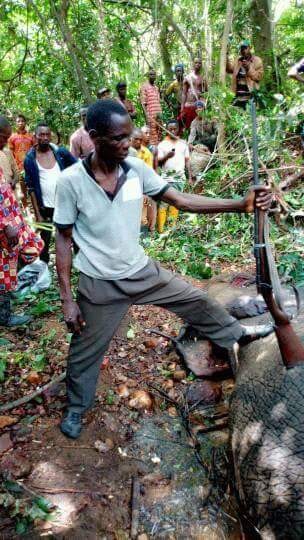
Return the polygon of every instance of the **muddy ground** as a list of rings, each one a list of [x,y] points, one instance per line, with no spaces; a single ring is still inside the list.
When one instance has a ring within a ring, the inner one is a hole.
[[[86,415],[83,433],[77,441],[67,439],[58,428],[64,405],[64,382],[60,382],[37,398],[0,414],[2,425],[0,440],[0,465],[3,478],[0,500],[2,504],[0,527],[0,538],[4,540],[16,538],[97,539],[145,539],[149,538],[210,540],[240,538],[237,507],[231,491],[227,423],[228,400],[233,384],[232,378],[213,382],[198,381],[185,367],[168,340],[160,336],[152,336],[147,333],[148,328],[156,328],[165,334],[176,335],[182,323],[174,316],[156,307],[139,306],[131,309],[129,318],[113,340],[100,375],[95,407]],[[8,364],[0,403],[9,402],[31,392],[63,372],[65,355],[68,347],[68,337],[55,299],[50,301],[55,310],[39,315],[27,329],[2,332],[0,346],[20,361]],[[50,503],[51,512],[41,515],[30,510],[38,495]],[[43,353],[48,361],[42,370],[36,369]],[[27,360],[34,355],[34,364],[27,365]],[[13,489],[17,482],[18,493]]]

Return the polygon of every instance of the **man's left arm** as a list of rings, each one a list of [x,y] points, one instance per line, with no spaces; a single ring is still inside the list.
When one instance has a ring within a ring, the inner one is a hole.
[[[181,193],[170,186],[160,197],[160,199],[182,211],[193,213],[208,214],[233,212],[234,213],[253,212],[255,207],[265,211],[269,209],[271,205],[273,197],[269,187],[265,186],[263,186],[256,188],[251,188],[242,199],[215,199],[187,193]]]
[[[77,160],[72,154],[70,151],[63,147],[60,149],[62,156],[63,154],[65,167],[66,168],[72,165],[77,162]]]
[[[190,186],[192,183],[192,175],[190,157],[190,152],[189,147],[186,143],[185,154],[185,167],[187,171],[188,175],[188,179]]]
[[[253,81],[258,82],[262,80],[264,73],[263,63],[260,57],[255,57],[255,61],[253,66],[253,62],[249,62],[249,65],[247,73],[248,77],[250,77]]]
[[[14,157],[12,152],[9,149],[9,157],[11,165],[12,172],[13,174],[12,182],[11,184],[13,188],[14,189],[20,178],[18,168]]]

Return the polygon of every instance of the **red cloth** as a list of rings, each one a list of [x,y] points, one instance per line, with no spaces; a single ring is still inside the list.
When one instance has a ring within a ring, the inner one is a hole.
[[[26,263],[30,263],[38,257],[43,248],[44,244],[39,235],[36,234],[24,221],[19,205],[9,184],[1,184],[0,187],[0,293],[8,292],[14,290],[17,285],[17,273],[18,257],[20,256]],[[9,246],[4,230],[7,225],[10,225],[18,230],[18,236],[19,240],[17,245],[13,247]],[[0,176],[3,174],[0,168]]]
[[[11,135],[8,141],[9,148],[13,154],[15,160],[19,171],[23,171],[24,167],[23,165],[24,159],[26,154],[34,144],[34,137],[26,131],[24,133],[20,133],[16,132]]]
[[[184,129],[186,129],[190,128],[192,122],[196,117],[196,106],[194,105],[186,105],[183,110],[180,114],[178,118],[179,122],[180,120],[184,127]]]

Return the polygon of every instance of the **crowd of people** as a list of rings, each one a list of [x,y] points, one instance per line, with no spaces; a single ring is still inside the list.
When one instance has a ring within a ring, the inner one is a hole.
[[[243,326],[203,291],[182,280],[146,256],[139,241],[140,229],[162,232],[167,221],[175,224],[179,210],[196,213],[251,212],[257,207],[267,211],[272,201],[272,194],[266,186],[250,191],[241,199],[212,199],[184,191],[186,182],[192,183],[194,178],[190,159],[196,147],[203,147],[208,154],[216,149],[217,125],[205,116],[208,93],[208,86],[203,76],[201,58],[195,58],[191,72],[185,76],[183,64],[176,64],[175,71],[176,78],[165,90],[163,99],[173,106],[174,116],[163,126],[161,94],[156,84],[156,71],[150,68],[147,81],[141,86],[139,94],[145,118],[145,125],[133,127],[140,115],[135,105],[128,97],[126,82],[119,82],[116,87],[116,95],[111,99],[111,88],[100,88],[95,103],[80,109],[81,126],[70,136],[70,150],[51,143],[51,127],[44,122],[38,124],[33,135],[27,131],[25,117],[19,113],[14,134],[6,117],[0,117],[0,325],[10,326],[28,323],[28,317],[12,315],[9,295],[16,287],[18,266],[30,262],[39,255],[45,263],[49,264],[51,231],[47,226],[38,234],[30,229],[25,220],[30,202],[37,223],[48,222],[56,227],[56,260],[60,294],[65,323],[73,334],[67,364],[67,391],[68,407],[61,424],[61,431],[69,437],[78,438],[82,428],[82,416],[94,402],[96,384],[103,356],[116,329],[131,304],[155,304],[173,312],[218,346],[234,351],[246,341],[263,337],[274,330],[271,324],[258,327]],[[249,42],[242,42],[239,57],[231,64],[227,59],[227,70],[232,72],[232,82],[235,93],[234,105],[244,108],[263,76],[262,60],[251,53]],[[71,282],[72,260],[79,273],[78,296],[75,302]]]

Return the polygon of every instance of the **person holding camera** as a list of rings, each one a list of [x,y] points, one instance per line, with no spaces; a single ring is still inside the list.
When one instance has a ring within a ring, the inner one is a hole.
[[[192,178],[189,149],[187,142],[178,137],[179,129],[179,124],[177,120],[173,119],[168,122],[166,127],[167,134],[163,141],[158,144],[158,164],[161,168],[161,176],[170,186],[182,192],[184,188],[186,180],[185,171],[187,168],[189,183],[192,183]],[[171,226],[175,225],[177,220],[179,211],[173,206],[169,205],[160,200],[157,216],[157,228],[159,233],[163,232],[167,220]]]
[[[259,89],[259,84],[263,77],[264,72],[263,63],[261,58],[252,54],[249,40],[244,40],[240,45],[240,56],[232,63],[227,56],[226,72],[232,74],[232,89],[235,94],[235,98],[233,104],[243,109],[245,109],[253,91]]]

